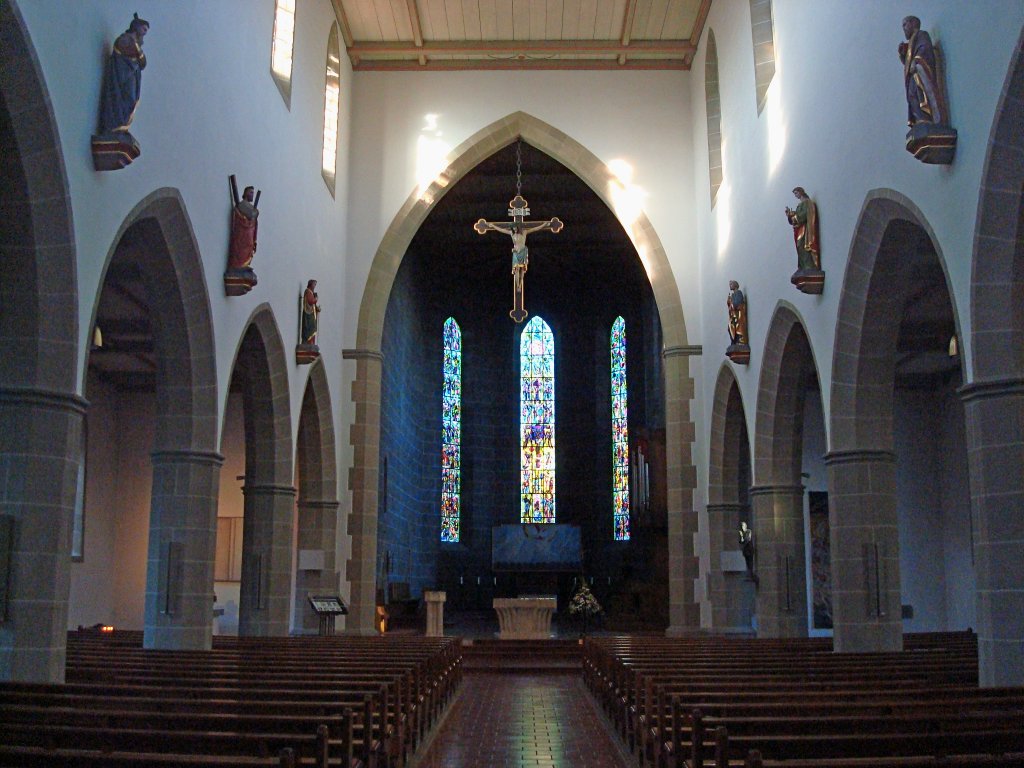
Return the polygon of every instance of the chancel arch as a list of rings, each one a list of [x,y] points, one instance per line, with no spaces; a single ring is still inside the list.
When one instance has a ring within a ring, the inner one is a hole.
[[[226,426],[233,411],[242,423],[244,461],[241,486],[243,523],[238,606],[238,635],[281,636],[289,632],[292,585],[293,526],[296,496],[293,468],[291,424],[286,355],[278,326],[270,306],[264,303],[255,309],[240,340],[233,365],[225,414]],[[230,466],[239,466],[237,458],[225,447],[224,452]],[[221,498],[221,509],[231,502],[229,498]],[[225,488],[222,493],[236,494],[238,490]],[[227,440],[229,431],[225,428],[222,439]]]
[[[750,448],[745,411],[741,393],[734,372],[728,364],[722,364],[715,387],[711,416],[708,500],[710,555],[708,574],[711,609],[711,627],[716,632],[751,632],[755,589],[754,579],[755,567],[751,548],[745,554],[739,534],[742,522],[752,531],[750,507],[751,463]]]
[[[293,622],[294,630],[301,633],[315,633],[319,627],[318,618],[311,608],[308,597],[315,594],[338,594],[338,573],[336,563],[336,534],[338,509],[335,440],[329,385],[323,363],[319,360],[311,366],[302,402],[297,433],[296,462],[297,513],[296,534],[297,554]]]
[[[383,368],[382,341],[387,304],[400,264],[422,223],[448,190],[486,158],[520,140],[559,162],[585,183],[613,211],[612,194],[621,186],[607,166],[571,137],[525,113],[517,112],[479,131],[450,153],[448,166],[427,189],[412,192],[385,234],[372,263],[360,309],[355,349],[345,350],[345,358],[357,361],[353,393],[357,419],[351,432],[354,455],[351,520],[352,554],[347,573],[351,583],[353,610],[347,625],[352,633],[374,633],[373,616],[378,573],[377,560],[376,521],[381,502],[380,397]],[[661,328],[665,354],[656,364],[664,373],[664,411],[675,416],[666,421],[667,471],[666,485],[668,542],[666,556],[671,595],[669,609],[669,631],[681,633],[699,628],[699,606],[694,599],[693,584],[699,573],[692,540],[697,527],[692,495],[697,480],[690,449],[693,437],[689,406],[694,391],[687,358],[696,349],[689,345],[679,296],[666,253],[643,213],[633,221],[624,223],[625,232],[634,247],[645,254],[647,274]],[[470,366],[469,333],[464,326],[465,366]],[[530,311],[530,280],[527,276],[526,301]],[[607,337],[603,337],[604,356],[607,360]],[[508,273],[503,264],[498,274]]]
[[[970,521],[964,513],[968,497],[963,411],[955,394],[963,379],[957,316],[940,247],[926,219],[910,200],[891,190],[875,190],[867,195],[855,232],[841,294],[834,347],[831,404],[830,450],[826,458],[829,479],[835,650],[843,651],[899,650],[904,628],[961,629],[974,625]]]
[[[98,621],[144,627],[144,644],[153,648],[210,648],[212,629],[210,592],[213,576],[213,547],[221,457],[216,450],[216,375],[211,314],[200,254],[184,202],[176,188],[161,188],[140,201],[124,220],[111,247],[94,307],[84,389],[91,402],[88,417],[87,464],[95,464],[98,481],[87,488],[84,512],[87,528],[106,531],[107,553],[87,546],[83,562],[74,566],[72,588],[76,623],[90,625]],[[109,569],[110,561],[120,564],[115,573]]]
[[[6,223],[0,230],[0,361],[0,476],[26,478],[25,483],[4,483],[0,496],[0,546],[9,547],[12,565],[6,617],[0,628],[0,680],[64,681],[71,523],[80,465],[82,420],[86,404],[77,393],[78,338],[76,253],[71,204],[62,151],[48,91],[29,33],[15,3],[0,4],[0,121],[0,206]]]
[[[966,415],[974,526],[974,550],[977,573],[979,679],[982,685],[1024,685],[1024,613],[1020,609],[1024,592],[1024,579],[1018,566],[1024,543],[1024,531],[1019,524],[1024,501],[1021,480],[1024,476],[1024,164],[1020,161],[1024,153],[1024,104],[1018,96],[1024,91],[1024,36],[1022,32],[1010,63],[991,128],[979,199],[972,266],[972,315],[971,348],[974,379],[961,390]]]
[[[803,322],[795,309],[786,302],[779,302],[767,333],[759,383],[754,444],[754,486],[750,489],[756,559],[758,635],[765,637],[798,637],[808,635],[806,535],[804,516],[805,406],[819,390],[817,368]],[[819,415],[821,409],[819,393],[817,399]]]

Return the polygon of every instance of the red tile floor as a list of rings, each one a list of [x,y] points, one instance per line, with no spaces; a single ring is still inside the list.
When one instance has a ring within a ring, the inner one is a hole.
[[[627,768],[630,764],[618,738],[612,731],[578,675],[469,674],[464,677],[460,690],[440,727],[413,764],[417,768]]]

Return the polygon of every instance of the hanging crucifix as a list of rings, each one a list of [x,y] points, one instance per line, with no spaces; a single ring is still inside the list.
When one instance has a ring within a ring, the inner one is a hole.
[[[511,235],[512,243],[513,308],[508,315],[517,323],[522,323],[528,315],[524,307],[524,276],[528,266],[528,249],[526,245],[527,234],[547,229],[556,234],[561,231],[564,226],[563,222],[556,217],[546,221],[526,221],[525,217],[531,214],[527,201],[521,194],[521,162],[520,147],[517,143],[517,169],[516,196],[509,204],[508,215],[514,219],[510,222],[491,222],[481,218],[474,224],[474,230],[482,235],[491,230]]]

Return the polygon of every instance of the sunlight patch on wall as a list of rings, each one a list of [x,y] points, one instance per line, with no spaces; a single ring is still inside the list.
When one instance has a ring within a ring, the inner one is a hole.
[[[439,127],[439,114],[429,113],[424,116],[424,125],[417,139],[416,152],[416,169],[417,195],[422,196],[426,194],[432,184],[436,181],[444,186],[447,182],[441,178],[448,165],[448,156],[452,146],[443,140],[443,133]],[[423,199],[429,204],[432,200]]]
[[[776,77],[768,88],[764,113],[767,119],[768,159],[768,169],[769,177],[773,176],[780,165],[786,149],[788,134],[786,118],[780,93],[780,82],[782,78]]]
[[[732,222],[731,205],[731,186],[728,181],[724,181],[718,191],[716,207],[713,212],[716,219],[717,245],[717,252],[718,260],[722,261],[727,251],[731,237]]]

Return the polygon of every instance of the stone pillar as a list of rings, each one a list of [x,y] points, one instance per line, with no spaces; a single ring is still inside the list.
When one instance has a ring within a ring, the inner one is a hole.
[[[376,597],[377,527],[380,447],[381,391],[383,355],[375,350],[343,350],[344,359],[356,359],[356,376],[352,386],[352,398],[355,404],[355,418],[350,430],[350,442],[353,447],[353,466],[350,471],[349,486],[352,493],[352,506],[348,532],[351,537],[351,555],[347,565],[346,576],[350,584],[350,612],[346,619],[345,633],[360,635],[374,635],[379,633],[375,624]]]
[[[294,617],[294,626],[300,634],[316,634],[319,630],[319,620],[309,603],[308,596],[315,594],[338,594],[338,575],[336,567],[336,522],[339,505],[338,501],[318,501],[300,500],[297,505],[298,518],[296,547],[300,552],[310,550],[323,553],[318,569],[303,569],[301,561],[297,564],[295,584]]]
[[[291,594],[292,552],[292,530],[296,491],[292,486],[247,483],[243,488],[244,512],[241,583],[239,613],[239,636],[286,636],[289,632],[289,609]]]
[[[970,478],[976,580],[979,659],[979,681],[982,686],[1024,686],[1024,380],[1010,379],[969,384],[960,390],[965,409]]]
[[[700,606],[696,594],[696,587],[700,574],[695,540],[698,529],[698,515],[694,507],[694,491],[696,487],[696,470],[692,461],[692,449],[696,430],[690,418],[690,401],[694,395],[694,383],[689,374],[689,355],[700,353],[700,347],[674,347],[663,350],[666,396],[667,521],[668,529],[669,577],[669,626],[666,632],[670,637],[700,632]]]
[[[444,614],[444,604],[446,600],[446,593],[443,591],[424,591],[423,596],[426,603],[427,611],[426,637],[444,637],[444,632],[443,616]]]
[[[755,573],[758,579],[757,603],[758,637],[803,637],[807,635],[807,593],[803,509],[803,485],[765,485],[751,488],[755,557]]]
[[[896,509],[895,457],[891,451],[866,449],[829,452],[825,458],[829,478],[830,535],[834,637],[834,650],[838,652],[894,651],[902,649],[902,632],[898,524]]]
[[[738,503],[707,504],[710,545],[710,561],[708,575],[711,606],[711,629],[716,632],[749,632],[751,628],[751,608],[754,600],[753,583],[746,571],[746,567],[738,541],[738,523],[745,506]]]
[[[87,403],[75,394],[16,387],[4,387],[0,389],[0,523],[11,536],[7,584],[0,574],[0,589],[6,588],[0,618],[0,680],[64,682],[70,570],[70,541],[82,444],[82,423]]]
[[[177,649],[210,649],[212,640],[217,503],[222,456],[212,452],[165,450],[151,453],[153,472],[148,551],[144,630],[144,645],[148,648]]]

